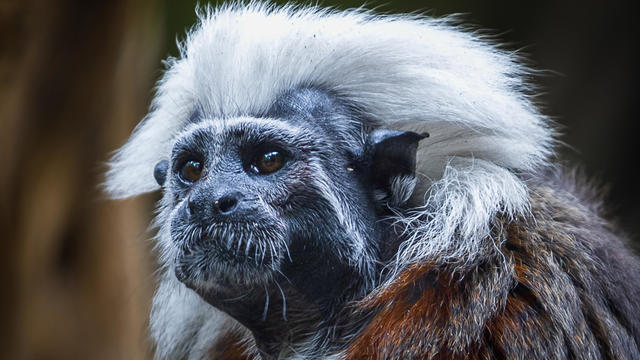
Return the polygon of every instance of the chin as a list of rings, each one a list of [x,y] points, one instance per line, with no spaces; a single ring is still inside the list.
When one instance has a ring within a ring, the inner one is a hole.
[[[204,236],[194,242],[187,242],[183,241],[175,256],[174,263],[175,274],[179,281],[191,288],[223,290],[227,288],[234,289],[239,286],[246,287],[263,284],[272,279],[274,275],[280,271],[282,259],[286,256],[286,249],[279,245],[282,241],[276,241],[272,239],[258,238],[252,232],[228,238],[212,235]]]

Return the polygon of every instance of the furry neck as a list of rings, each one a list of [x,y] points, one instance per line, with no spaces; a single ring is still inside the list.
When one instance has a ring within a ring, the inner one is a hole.
[[[289,353],[324,354],[341,350],[347,346],[347,340],[357,334],[358,330],[364,326],[369,318],[369,314],[353,311],[354,302],[344,296],[331,299],[313,299],[296,288],[294,281],[283,278],[271,280],[270,285],[228,289],[212,289],[205,291],[197,291],[205,301],[234,318],[249,330],[254,338],[257,349],[263,359],[276,359]],[[312,279],[307,281],[313,283]]]

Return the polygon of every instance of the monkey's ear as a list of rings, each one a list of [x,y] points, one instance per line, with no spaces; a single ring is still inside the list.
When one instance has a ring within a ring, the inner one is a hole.
[[[416,152],[418,147],[419,141],[429,136],[427,133],[420,134],[408,131],[400,131],[385,129],[377,129],[369,134],[365,147],[365,157],[370,173],[370,178],[377,190],[381,190],[387,194],[390,198],[405,201],[412,191],[415,183]],[[408,190],[406,184],[398,184],[405,181],[410,178],[412,185]],[[395,194],[401,190],[397,187],[403,188],[403,194]]]
[[[157,183],[161,186],[165,183],[168,170],[169,166],[169,162],[166,160],[162,160],[155,165],[153,175]]]

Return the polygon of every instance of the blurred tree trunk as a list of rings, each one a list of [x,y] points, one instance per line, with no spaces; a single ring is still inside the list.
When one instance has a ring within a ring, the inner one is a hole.
[[[145,112],[157,63],[159,19],[160,11],[148,0],[73,1],[69,0],[0,0],[0,205],[2,249],[0,253],[0,320],[0,359],[141,359],[150,357],[147,324],[149,301],[154,285],[146,231],[150,213],[149,198],[116,202],[106,200],[99,187],[108,153],[120,145]]]

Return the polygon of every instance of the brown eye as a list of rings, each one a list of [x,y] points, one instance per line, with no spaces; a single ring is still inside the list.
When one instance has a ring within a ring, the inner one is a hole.
[[[199,180],[201,176],[202,168],[202,164],[198,161],[192,160],[185,163],[182,167],[180,171],[180,176],[184,181],[189,182],[195,182]]]
[[[259,155],[251,166],[252,170],[256,173],[263,175],[270,174],[277,171],[283,167],[284,163],[284,156],[280,152],[276,151],[270,151],[263,154]]]

